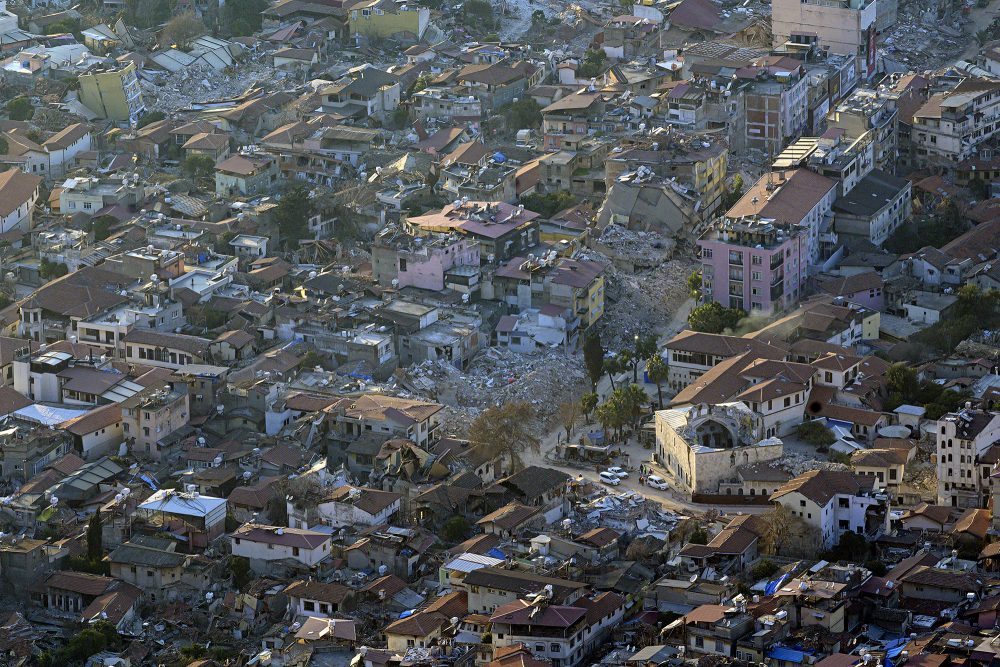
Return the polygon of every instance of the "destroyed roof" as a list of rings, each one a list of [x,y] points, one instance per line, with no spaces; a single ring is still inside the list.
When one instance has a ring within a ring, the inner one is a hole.
[[[133,609],[140,598],[142,590],[130,584],[116,580],[113,589],[97,597],[81,613],[82,621],[87,623],[99,620],[105,620],[115,627],[124,620],[129,611]]]
[[[769,497],[773,501],[783,497],[790,493],[797,492],[815,503],[822,508],[838,494],[856,495],[863,490],[857,479],[851,472],[827,470],[811,470],[785,483]]]
[[[145,567],[170,568],[180,567],[185,561],[187,556],[183,554],[134,541],[123,543],[113,550],[108,557],[109,561],[113,563]]]
[[[753,352],[756,357],[768,359],[784,359],[786,355],[784,350],[776,345],[752,338],[748,338],[700,332],[686,329],[665,343],[665,349],[694,353],[710,354],[716,356],[729,357],[748,352]]]
[[[865,449],[856,451],[851,454],[851,466],[858,466],[885,467],[895,465],[901,465],[905,464],[909,455],[908,451],[904,449],[876,449]]]
[[[985,539],[990,526],[991,516],[991,511],[988,509],[974,508],[969,508],[958,519],[952,529],[951,533],[966,533],[980,540]]]
[[[403,424],[413,424],[427,420],[439,412],[443,408],[440,404],[410,399],[399,398],[381,394],[366,394],[353,399],[343,399],[325,409],[329,413],[344,412],[345,416],[353,419],[381,421],[391,421]]]
[[[251,175],[273,163],[273,158],[269,156],[234,155],[221,162],[216,165],[216,171],[243,176]]]
[[[602,94],[599,92],[590,92],[584,90],[565,96],[545,107],[541,111],[542,114],[564,111],[580,111],[589,109],[602,100]]]
[[[519,70],[502,63],[487,63],[485,64],[473,64],[465,66],[458,72],[456,79],[461,82],[468,81],[493,86],[503,85],[524,78],[524,74]]]

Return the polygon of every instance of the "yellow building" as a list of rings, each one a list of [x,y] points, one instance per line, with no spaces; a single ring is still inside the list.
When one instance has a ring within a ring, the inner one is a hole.
[[[117,121],[135,123],[145,108],[135,70],[134,62],[121,66],[111,66],[106,68],[93,70],[79,76],[79,98],[81,103],[101,118]]]
[[[413,6],[400,6],[391,0],[365,0],[351,8],[348,19],[350,35],[362,35],[366,37],[390,37],[404,33],[411,33],[417,41],[422,38],[429,22],[429,8]]]

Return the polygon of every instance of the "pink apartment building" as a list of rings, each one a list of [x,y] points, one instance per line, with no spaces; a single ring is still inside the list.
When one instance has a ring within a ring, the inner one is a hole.
[[[421,237],[408,234],[394,226],[386,228],[378,234],[372,246],[374,277],[387,288],[395,279],[399,288],[410,286],[439,292],[447,286],[462,292],[471,291],[478,281],[480,258],[480,244],[474,239],[462,236],[438,234]]]
[[[712,225],[698,240],[702,264],[703,292],[705,302],[715,301],[724,306],[760,313],[769,313],[788,309],[799,301],[807,275],[808,233],[807,228],[753,217],[737,219],[724,218]]]

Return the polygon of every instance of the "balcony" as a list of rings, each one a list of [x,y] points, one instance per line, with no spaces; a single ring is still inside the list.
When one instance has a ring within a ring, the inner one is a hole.
[[[737,266],[743,266],[744,262],[743,257],[743,253],[737,252],[730,252],[729,257],[729,264]]]

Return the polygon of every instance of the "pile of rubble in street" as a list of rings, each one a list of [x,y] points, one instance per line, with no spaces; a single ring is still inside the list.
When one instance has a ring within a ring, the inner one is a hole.
[[[553,418],[562,402],[577,400],[588,388],[584,367],[580,358],[555,352],[530,355],[513,353],[503,348],[489,348],[473,360],[468,371],[463,372],[446,362],[428,361],[413,367],[406,373],[404,383],[430,398],[445,403],[449,429],[457,435],[462,435],[480,411],[491,406],[523,401],[531,404],[536,412],[539,435],[544,434],[554,425]]]

